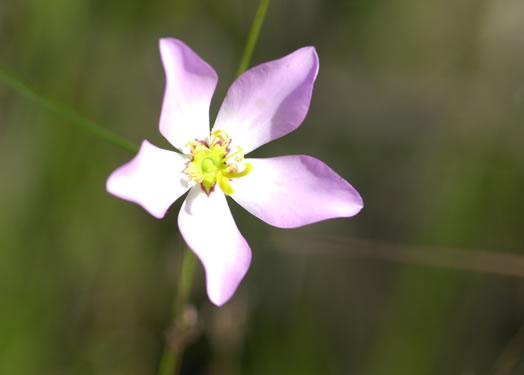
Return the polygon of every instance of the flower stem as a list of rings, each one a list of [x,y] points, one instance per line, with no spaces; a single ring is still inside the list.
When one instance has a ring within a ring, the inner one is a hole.
[[[186,249],[180,273],[178,288],[173,307],[173,318],[170,331],[168,335],[168,339],[161,358],[158,375],[173,375],[178,374],[184,349],[195,328],[184,316],[186,304],[191,287],[196,260],[196,257],[190,249]],[[243,73],[249,66],[250,62],[266,13],[270,0],[261,0],[251,28],[238,71],[237,76]]]
[[[250,31],[248,38],[238,70],[236,76],[240,76],[249,66],[252,55],[263,23],[270,0],[261,0]]]
[[[179,278],[178,288],[173,306],[173,320],[168,334],[167,341],[160,363],[158,375],[172,375],[178,373],[180,366],[180,360],[187,342],[191,337],[195,329],[195,322],[191,319],[184,319],[185,308],[188,297],[190,293],[196,261],[196,257],[190,249],[186,248],[183,258]]]
[[[51,112],[63,118],[83,130],[105,141],[132,153],[137,153],[139,148],[133,144],[107,129],[84,117],[75,111],[65,106],[54,100],[49,98],[38,92],[27,83],[0,65],[0,81],[10,88]]]

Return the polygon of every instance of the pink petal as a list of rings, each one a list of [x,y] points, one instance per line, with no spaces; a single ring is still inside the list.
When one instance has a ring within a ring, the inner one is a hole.
[[[198,257],[204,266],[206,277],[207,291],[209,298],[214,304],[221,306],[231,298],[249,268],[251,257],[251,252],[248,244],[239,231],[232,216],[223,193],[218,188],[208,196],[203,191],[198,184],[191,190],[180,211],[178,221],[179,228],[185,241]]]
[[[209,107],[218,79],[216,72],[190,48],[179,40],[172,38],[160,39],[160,52],[166,76],[166,85],[160,120],[160,132],[171,144],[181,151],[189,140],[204,139],[209,136]]]
[[[120,198],[139,204],[151,214],[157,218],[162,218],[172,203],[188,190],[191,185],[183,173],[187,159],[179,153],[158,148],[147,141],[143,141],[139,152],[131,161],[114,171],[107,180],[106,187],[108,192]]]
[[[314,82],[318,72],[318,57],[313,47],[304,47],[280,59],[259,65],[242,74],[231,86],[219,111],[214,128],[225,130],[232,138],[233,143],[242,147],[246,153],[270,141],[278,138],[296,129],[303,121],[308,111]]]
[[[232,198],[248,211],[264,221],[274,226],[284,228],[294,228],[327,219],[338,217],[349,217],[357,214],[363,208],[363,202],[357,191],[347,182],[322,162],[312,157],[301,155],[286,156],[264,159],[246,159],[253,167],[251,173],[246,176],[232,181],[233,193]]]

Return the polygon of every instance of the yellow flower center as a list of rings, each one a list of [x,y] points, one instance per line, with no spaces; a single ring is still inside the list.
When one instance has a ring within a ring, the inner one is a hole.
[[[242,148],[237,146],[238,150],[230,155],[230,147],[231,139],[224,130],[216,130],[212,132],[212,139],[210,144],[204,141],[197,140],[188,142],[190,149],[192,159],[187,163],[183,172],[193,181],[200,183],[207,195],[213,191],[217,182],[222,191],[227,195],[231,195],[234,191],[230,184],[230,179],[246,176],[251,170],[253,166],[249,163],[245,163],[244,171],[239,171],[238,163],[244,161],[244,156]]]

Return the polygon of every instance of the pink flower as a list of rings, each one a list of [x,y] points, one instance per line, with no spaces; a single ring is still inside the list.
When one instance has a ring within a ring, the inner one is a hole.
[[[309,156],[293,155],[262,159],[244,159],[244,155],[264,144],[295,130],[303,121],[308,111],[313,87],[318,71],[318,57],[313,47],[304,47],[280,59],[262,64],[245,72],[231,85],[210,134],[209,127],[209,106],[218,78],[216,72],[189,47],[177,39],[160,39],[160,51],[166,75],[166,86],[160,119],[160,132],[179,152],[159,148],[144,140],[138,154],[128,163],[114,171],[107,181],[107,191],[116,196],[139,204],[156,218],[163,218],[171,204],[189,190],[178,217],[178,225],[184,239],[201,261],[205,269],[208,296],[213,303],[220,306],[230,299],[249,268],[251,257],[250,247],[238,229],[229,209],[225,196],[228,195],[248,211],[267,223],[280,228],[293,228],[335,217],[349,217],[358,213],[363,206],[362,199],[352,186],[321,161]]]

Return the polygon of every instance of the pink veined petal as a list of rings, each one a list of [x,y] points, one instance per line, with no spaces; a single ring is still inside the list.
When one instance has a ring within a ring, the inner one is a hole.
[[[206,277],[207,292],[210,300],[219,307],[230,299],[248,270],[251,260],[251,252],[248,244],[239,231],[230,212],[225,196],[218,188],[208,196],[203,191],[197,184],[189,193],[179,213],[178,222],[179,228],[185,241],[198,257],[204,266]]]
[[[120,198],[139,204],[156,218],[162,218],[170,206],[174,202],[191,187],[193,183],[189,181],[182,172],[188,159],[179,153],[158,148],[144,140],[138,153],[131,161],[114,171],[109,177],[106,184],[106,188],[108,192]]]
[[[182,151],[189,140],[204,139],[209,136],[209,108],[212,96],[216,87],[218,79],[217,75],[213,68],[202,59],[192,50],[181,41],[173,38],[163,38],[159,43],[161,56],[166,76],[166,85],[160,119],[160,132],[171,144]]]
[[[259,65],[242,74],[231,86],[219,111],[213,130],[222,129],[231,135],[233,145],[240,145],[246,154],[251,151],[268,142],[283,136],[297,128],[303,121],[308,111],[312,94],[313,85],[317,75],[319,65],[317,53],[313,47],[304,47],[280,59]]]
[[[251,173],[246,176],[232,181],[234,192],[231,197],[249,212],[264,221],[274,226],[284,228],[293,228],[336,217],[349,217],[357,214],[363,208],[363,202],[357,191],[346,181],[324,163],[312,157],[301,155],[286,156],[264,159],[246,159],[253,167]]]

